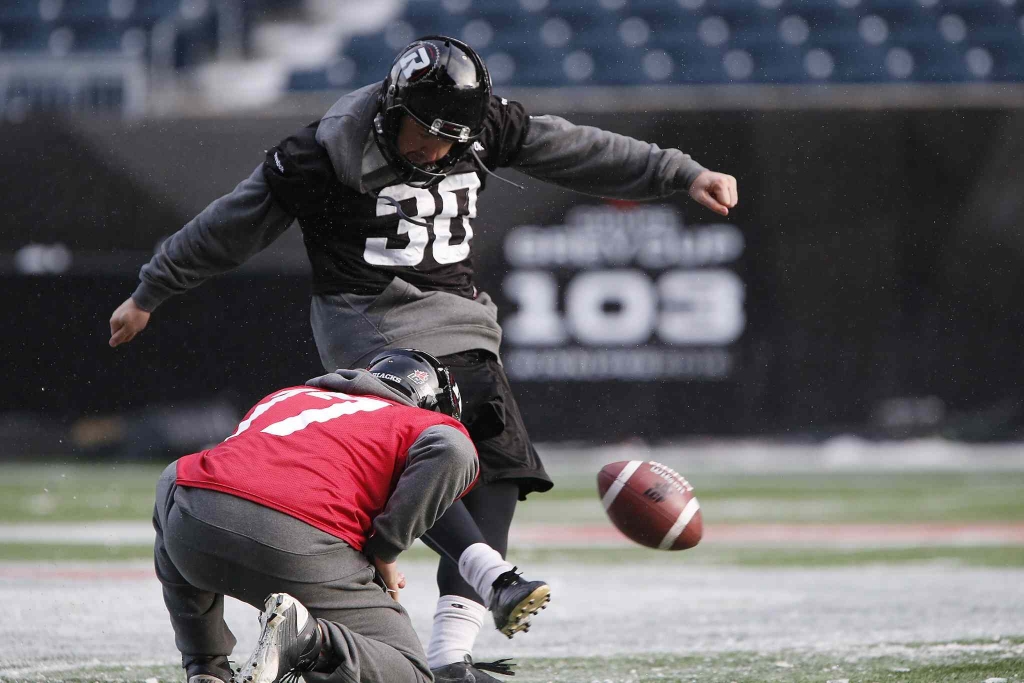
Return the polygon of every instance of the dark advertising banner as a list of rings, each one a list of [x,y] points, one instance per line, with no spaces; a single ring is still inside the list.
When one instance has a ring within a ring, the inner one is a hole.
[[[503,317],[506,369],[511,378],[524,381],[591,382],[614,380],[649,382],[730,379],[738,368],[732,346],[742,337],[745,326],[745,285],[736,268],[744,249],[744,235],[735,225],[723,223],[686,226],[674,205],[609,206],[585,205],[568,210],[563,225],[520,225],[506,232],[501,251],[509,268],[500,290],[514,311]]]
[[[613,438],[725,428],[724,422],[708,410],[690,407],[695,396],[714,397],[733,392],[743,372],[742,344],[747,325],[747,288],[742,267],[745,248],[744,233],[732,222],[685,223],[681,209],[675,203],[620,203],[580,204],[567,209],[559,222],[517,225],[506,231],[498,249],[504,275],[491,292],[499,297],[504,333],[503,358],[508,375],[520,392],[528,423],[547,423],[542,432],[576,440],[597,433]]]
[[[736,175],[741,204],[726,218],[705,210],[683,195],[640,203],[583,196],[506,171],[526,190],[489,180],[479,199],[472,246],[480,287],[497,299],[504,332],[503,359],[531,433],[539,441],[606,442],[639,437],[653,441],[691,435],[813,435],[846,432],[883,436],[935,433],[974,438],[1018,436],[1024,415],[1019,351],[1024,340],[1024,195],[1019,190],[1019,169],[1024,166],[1024,116],[1016,111],[902,111],[657,112],[566,117],[686,151],[709,167]],[[308,324],[308,272],[300,234],[295,227],[245,267],[163,305],[142,337],[116,351],[106,347],[108,316],[133,287],[138,268],[160,240],[250,173],[268,147],[303,123],[297,119],[217,119],[141,123],[37,121],[0,128],[7,216],[0,227],[0,269],[8,296],[0,312],[9,331],[1,343],[9,380],[0,390],[6,416],[45,414],[67,423],[228,396],[242,409],[277,385],[300,381],[320,371]]]

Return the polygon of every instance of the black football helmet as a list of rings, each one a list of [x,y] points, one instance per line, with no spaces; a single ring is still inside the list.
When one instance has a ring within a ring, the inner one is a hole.
[[[400,52],[382,85],[378,99],[378,113],[374,121],[374,135],[382,154],[402,182],[419,187],[429,187],[441,181],[465,154],[481,134],[492,90],[491,80],[483,61],[475,51],[463,42],[449,37],[432,35],[415,40]],[[404,115],[409,115],[434,135],[452,141],[453,146],[445,157],[430,165],[416,165],[398,152],[397,139],[400,123]]]
[[[366,370],[393,389],[414,401],[418,407],[445,414],[457,420],[461,419],[462,406],[461,397],[458,387],[448,368],[433,356],[425,352],[413,349],[390,349],[379,354],[371,360]]]

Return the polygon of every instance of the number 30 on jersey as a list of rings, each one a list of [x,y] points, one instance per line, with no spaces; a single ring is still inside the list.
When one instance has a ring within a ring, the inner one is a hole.
[[[398,224],[397,235],[408,235],[409,244],[402,248],[387,248],[387,237],[366,238],[363,260],[372,265],[412,267],[422,263],[429,243],[434,260],[439,264],[456,263],[468,258],[473,231],[469,221],[476,217],[477,194],[481,183],[478,174],[470,172],[448,176],[432,189],[418,188],[403,184],[386,188],[380,193],[399,201],[415,199],[415,213],[411,215],[424,221],[428,226],[418,225],[401,218]],[[459,244],[452,244],[452,219],[460,219],[466,235]],[[394,206],[382,200],[377,201],[376,216],[394,215],[397,211]],[[440,198],[441,210],[436,213],[437,199]],[[434,237],[431,244],[431,229]],[[464,208],[460,214],[460,205]]]

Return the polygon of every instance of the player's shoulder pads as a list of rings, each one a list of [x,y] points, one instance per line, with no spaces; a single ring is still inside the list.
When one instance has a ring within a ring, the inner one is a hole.
[[[492,95],[489,104],[482,133],[478,141],[479,145],[476,149],[481,158],[489,168],[507,167],[513,164],[526,138],[529,126],[529,118],[523,105],[518,102]]]
[[[317,142],[316,136],[319,120],[304,127],[267,151],[263,167],[263,174],[274,200],[286,211],[296,218],[301,219],[322,214],[344,198],[345,192],[335,173],[327,150]]]

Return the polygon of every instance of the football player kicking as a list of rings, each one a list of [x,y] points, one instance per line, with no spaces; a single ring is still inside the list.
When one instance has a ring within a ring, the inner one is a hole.
[[[395,565],[397,556],[449,511],[458,512],[458,499],[471,489],[479,474],[476,450],[460,421],[461,401],[457,385],[445,366],[426,353],[404,349],[382,352],[363,370],[342,370],[270,394],[250,410],[235,432],[220,444],[172,463],[158,481],[154,514],[156,570],[189,683],[274,683],[285,677],[375,683],[429,682],[432,678],[426,655],[397,596],[406,581]],[[437,522],[433,545],[456,560],[463,577],[488,604],[500,629],[508,635],[523,628],[548,599],[547,584],[523,581],[513,568],[470,527]],[[233,677],[227,659],[236,641],[223,619],[224,594],[262,609],[262,630],[254,653]],[[470,661],[452,664],[436,681],[468,683],[493,680]],[[499,661],[489,667],[508,673],[508,666]]]
[[[470,252],[479,196],[496,167],[511,167],[539,179],[588,194],[626,199],[661,197],[682,191],[723,216],[738,202],[735,178],[705,169],[686,154],[550,115],[530,116],[522,104],[494,96],[484,62],[468,45],[451,38],[435,36],[415,41],[400,52],[385,80],[342,96],[323,117],[272,148],[249,177],[165,241],[141,273],[141,284],[110,318],[111,347],[131,340],[147,325],[151,313],[161,302],[241,263],[272,242],[297,218],[313,270],[312,329],[325,370],[362,366],[382,349],[411,345],[431,353],[457,372],[466,403],[465,425],[479,452],[481,481],[464,499],[465,507],[489,545],[504,555],[516,501],[553,486],[531,443],[498,356],[501,333],[494,301],[476,288]],[[485,617],[487,601],[462,576],[457,562],[442,556],[437,576],[440,592],[428,654],[431,668],[439,675],[470,653]]]

